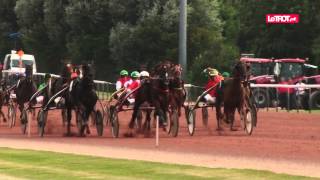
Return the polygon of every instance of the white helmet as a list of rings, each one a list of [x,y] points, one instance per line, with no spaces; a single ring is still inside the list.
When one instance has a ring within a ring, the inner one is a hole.
[[[149,73],[146,71],[141,71],[140,74],[141,77],[149,77]]]

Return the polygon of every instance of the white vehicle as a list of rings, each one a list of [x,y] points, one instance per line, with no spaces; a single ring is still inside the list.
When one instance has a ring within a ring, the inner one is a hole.
[[[32,65],[33,67],[33,73],[36,73],[37,71],[35,59],[33,55],[28,54],[24,54],[20,57],[18,53],[12,49],[11,54],[7,54],[4,59],[3,64],[2,77],[6,79],[7,83],[9,81],[10,84],[11,80],[10,75],[24,74],[25,72],[25,66],[28,65]]]
[[[3,70],[10,73],[10,74],[17,73],[24,73],[25,71],[25,65],[33,65],[33,72],[36,73],[37,71],[35,59],[33,55],[25,54],[24,53],[21,57],[15,52],[17,51],[11,51],[11,54],[7,54],[5,57],[3,64]]]

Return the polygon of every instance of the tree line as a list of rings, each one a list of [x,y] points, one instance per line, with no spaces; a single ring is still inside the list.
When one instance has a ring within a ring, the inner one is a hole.
[[[0,57],[2,58],[13,48],[21,48],[27,53],[34,54],[40,71],[45,72],[58,73],[62,62],[69,61],[73,63],[94,62],[96,69],[96,79],[114,81],[121,69],[135,70],[145,67],[149,68],[161,60],[168,58],[178,63],[179,0],[0,0]],[[308,57],[313,64],[320,65],[320,1],[308,0],[293,0],[289,1],[265,0],[189,0],[187,10],[188,19],[187,30],[187,36],[188,82],[199,83],[205,79],[201,75],[201,71],[208,66],[215,67],[221,71],[229,71],[236,59],[239,59],[241,53],[254,53],[256,57],[274,58],[295,57],[304,58]],[[284,14],[294,13],[300,15],[300,22],[296,24],[265,24],[265,14]],[[16,31],[22,35],[16,38],[9,36]]]

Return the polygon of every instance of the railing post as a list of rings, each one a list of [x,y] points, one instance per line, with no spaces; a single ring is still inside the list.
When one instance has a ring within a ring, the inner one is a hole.
[[[269,97],[270,99],[269,94],[269,87],[266,88],[267,92],[266,90],[267,102],[267,111],[269,111]]]
[[[287,112],[289,112],[290,106],[290,99],[289,88],[287,88]]]
[[[311,113],[311,110],[312,106],[310,98],[311,94],[311,88],[309,88],[308,99],[308,104],[309,108],[308,106],[309,113]]]
[[[280,104],[279,97],[278,87],[277,89],[276,87],[276,101],[277,103],[276,108],[276,112],[278,112],[278,108]]]
[[[155,144],[157,148],[159,145],[159,115],[157,115],[156,118],[156,143]]]

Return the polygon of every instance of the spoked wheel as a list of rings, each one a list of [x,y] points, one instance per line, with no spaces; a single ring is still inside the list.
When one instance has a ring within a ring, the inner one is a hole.
[[[10,104],[8,108],[8,124],[9,128],[13,128],[11,127],[15,126],[16,116],[16,109],[14,105],[12,104]]]
[[[244,117],[245,133],[246,131],[247,135],[251,135],[253,130],[254,123],[253,120],[254,122],[254,117],[252,112],[251,109],[250,109],[246,110],[246,112]]]
[[[173,137],[177,137],[179,129],[179,118],[177,110],[173,110],[171,113],[169,123],[167,124],[171,124],[171,134]]]
[[[252,108],[253,122],[253,126],[256,127],[257,125],[257,109],[255,105],[254,104]]]
[[[169,118],[169,122],[168,120],[169,116],[171,118],[170,112],[169,114],[167,111],[166,115],[165,113],[166,117],[163,117],[159,116],[159,124],[161,120],[161,118],[166,118],[167,119],[167,123],[165,127],[165,131],[169,134],[171,134],[172,127],[172,123],[170,119]],[[162,121],[164,121],[163,119]]]
[[[47,114],[48,112],[44,110],[41,109],[38,113],[37,117],[38,127],[38,133],[40,137],[43,137],[45,130],[46,123],[47,119]]]
[[[102,136],[103,134],[103,118],[102,114],[100,110],[97,110],[95,120],[97,132],[98,136]]]
[[[26,130],[28,122],[28,113],[26,109],[23,109],[21,117],[21,129],[23,134],[26,134]]]
[[[118,114],[115,108],[109,110],[112,110],[110,111],[111,115],[110,119],[111,121],[111,129],[112,135],[114,138],[118,138],[119,136],[119,127]]]
[[[202,108],[202,121],[204,126],[207,127],[208,125],[208,116],[209,118],[208,113],[208,109],[206,108]]]
[[[188,108],[187,119],[188,128],[188,132],[190,136],[194,136],[193,135],[195,131],[195,118],[196,114],[195,110],[192,110]]]

